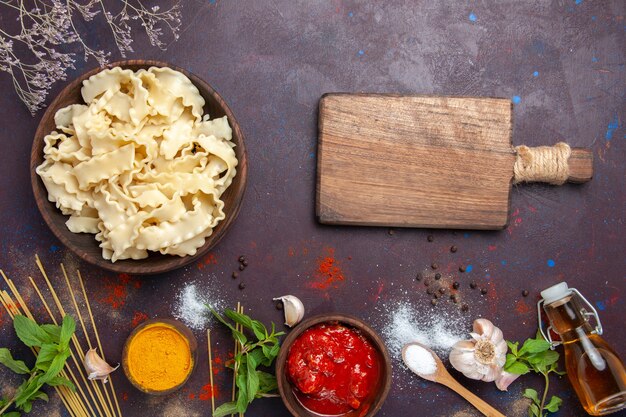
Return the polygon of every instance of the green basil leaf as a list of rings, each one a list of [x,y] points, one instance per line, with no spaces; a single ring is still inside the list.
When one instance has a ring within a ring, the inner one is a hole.
[[[505,366],[504,364],[505,369],[509,367],[514,363],[517,361],[517,357],[513,354],[510,354],[510,353],[506,355],[506,359]]]
[[[223,404],[216,408],[216,409],[212,416],[215,417],[223,417],[228,415],[235,414],[238,412],[237,403],[235,402],[228,402]]]
[[[0,363],[8,368],[14,372],[18,374],[29,374],[30,370],[23,361],[19,360],[15,360],[12,356],[10,352],[7,348],[0,348]]]
[[[49,397],[48,396],[45,392],[39,391],[34,394],[31,397],[32,400],[41,400],[47,402],[49,401]]]
[[[51,343],[52,341],[51,337],[32,320],[22,315],[17,315],[14,319],[14,327],[17,335],[24,344],[29,347],[38,347],[46,343]]]
[[[508,366],[505,367],[505,371],[510,373],[513,374],[522,375],[527,374],[530,370],[527,365],[521,362],[517,361]]]
[[[43,344],[37,356],[37,360],[35,366],[36,368],[44,371],[44,372],[48,370],[51,363],[56,356],[59,352],[58,351],[59,346],[56,344]]]
[[[245,367],[239,367],[240,372],[236,379],[236,383],[238,390],[237,404],[237,408],[238,412],[243,413],[246,411],[248,405],[247,380],[247,372]]]
[[[58,344],[60,340],[61,328],[61,327],[56,325],[50,324],[44,324],[39,327],[44,330],[52,339],[52,342]]]
[[[273,346],[272,347],[270,351],[270,355],[272,358],[272,360],[276,358],[278,355],[280,349],[280,345],[278,343]]]
[[[73,318],[68,315],[64,315],[63,322],[61,328],[59,343],[60,347],[62,350],[69,347],[69,342],[71,338],[75,331],[75,322]]]
[[[8,405],[8,400],[5,398],[0,398],[0,407],[4,407],[7,403]]]
[[[545,340],[546,339],[540,338],[542,339],[527,339],[520,350],[518,356],[521,356],[527,353],[536,353],[548,351],[550,347],[550,343]]]
[[[513,355],[517,356],[518,354],[518,348],[519,342],[511,343],[513,342],[507,341],[506,342]]]
[[[57,354],[52,361],[48,369],[45,374],[41,376],[41,382],[46,383],[56,377],[63,368],[65,364],[66,360],[70,355],[69,348],[64,351]]]
[[[53,387],[58,386],[64,386],[70,389],[70,390],[75,391],[76,389],[75,385],[68,379],[64,377],[58,376],[55,377],[46,382],[46,384]]]
[[[533,402],[534,403],[538,405],[540,404],[537,391],[533,389],[528,388],[524,390],[523,395],[524,397],[532,400]]]
[[[216,319],[226,326],[232,331],[233,331],[237,330],[231,324],[224,320],[224,318],[216,311],[210,306],[207,305],[207,306]]]
[[[258,365],[251,355],[248,355],[247,366],[247,390],[248,404],[252,402],[257,394],[259,387],[259,380],[258,376],[256,372],[256,366]]]
[[[276,391],[277,387],[277,381],[275,376],[266,372],[261,371],[257,370],[256,372],[259,380],[259,393],[271,393]]]
[[[32,395],[40,389],[43,384],[40,376],[38,376],[29,381],[25,381],[18,389],[15,399],[15,403],[16,407],[21,408],[29,401]]]
[[[248,329],[252,330],[252,322],[251,318],[244,314],[238,313],[234,311],[229,309],[225,309],[224,311],[224,315],[234,321],[234,322],[239,324]]]
[[[539,410],[539,406],[533,403],[529,405],[528,413],[529,417],[542,417]]]
[[[1,416],[3,417],[20,417],[21,415],[21,413],[17,411],[11,411],[13,412],[6,413]]]
[[[552,396],[549,402],[544,408],[546,410],[553,413],[558,411],[563,402],[560,398],[556,396]]]
[[[260,341],[266,340],[269,335],[268,336],[267,328],[260,321],[256,320],[252,320],[251,325],[252,323],[252,329],[257,339]]]
[[[23,412],[28,413],[32,410],[32,406],[33,400],[29,398],[27,401],[26,401],[19,407]]]
[[[547,372],[552,365],[558,361],[559,357],[558,351],[547,351],[535,354],[529,355],[527,357],[528,362],[541,373]]]

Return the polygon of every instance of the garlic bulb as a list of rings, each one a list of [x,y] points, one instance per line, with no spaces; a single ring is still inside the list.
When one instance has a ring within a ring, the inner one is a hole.
[[[279,300],[283,303],[285,319],[285,325],[292,327],[297,324],[301,321],[304,315],[304,308],[303,304],[300,299],[292,295],[288,295],[280,297],[272,299],[275,301]]]
[[[453,347],[449,357],[450,362],[455,369],[461,372],[468,378],[490,382],[495,380],[501,375],[503,367],[506,361],[506,354],[508,347],[503,337],[502,331],[494,325],[491,321],[484,319],[476,319],[473,324],[472,340],[460,341],[456,343]]]
[[[84,366],[88,374],[88,379],[93,380],[103,380],[106,384],[108,377],[108,375],[114,371],[119,368],[119,364],[114,368],[112,367],[99,356],[95,348],[91,348],[85,355],[84,360]]]

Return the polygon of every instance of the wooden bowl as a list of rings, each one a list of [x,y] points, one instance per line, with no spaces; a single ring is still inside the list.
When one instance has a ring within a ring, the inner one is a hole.
[[[47,190],[35,170],[43,161],[43,138],[55,129],[54,116],[58,110],[71,104],[83,102],[80,92],[83,81],[102,70],[101,68],[96,68],[84,74],[66,86],[46,110],[37,128],[32,146],[30,165],[32,187],[36,203],[45,221],[56,237],[68,248],[86,262],[114,272],[133,274],[156,274],[176,269],[193,262],[202,257],[221,240],[238,215],[246,186],[247,172],[247,157],[244,142],[244,136],[238,123],[230,109],[219,94],[206,82],[183,69],[167,63],[147,60],[128,60],[109,64],[106,68],[120,67],[134,71],[151,67],[168,67],[183,73],[191,80],[205,100],[204,112],[209,114],[211,119],[227,116],[233,133],[233,141],[236,145],[235,150],[238,161],[237,173],[231,184],[221,197],[225,204],[224,209],[226,216],[214,229],[212,235],[206,238],[205,244],[192,256],[181,257],[173,255],[163,255],[151,252],[149,257],[141,260],[119,260],[114,263],[102,257],[102,251],[93,234],[78,234],[70,232],[64,223],[68,220],[48,199]]]
[[[150,319],[137,326],[131,333],[125,343],[122,355],[122,366],[124,373],[131,384],[139,390],[147,394],[159,396],[169,394],[178,390],[184,386],[194,371],[197,360],[197,349],[198,345],[197,340],[189,328],[179,321],[171,319]],[[130,343],[134,337],[146,327],[155,324],[161,324],[174,329],[189,343],[192,364],[188,374],[184,380],[179,384],[169,389],[160,391],[151,390],[144,387],[132,377],[128,364]]]
[[[341,417],[373,417],[381,408],[390,390],[392,379],[391,357],[383,341],[373,329],[362,320],[348,315],[338,314],[331,315],[321,315],[310,318],[304,321],[292,330],[285,339],[281,346],[280,352],[276,361],[276,374],[279,392],[286,407],[294,417],[318,417],[320,415],[304,408],[293,392],[293,387],[286,374],[286,365],[288,354],[293,343],[305,330],[322,323],[338,323],[358,330],[369,340],[380,355],[382,371],[377,391],[372,400],[368,411],[364,414],[357,410],[341,415]]]

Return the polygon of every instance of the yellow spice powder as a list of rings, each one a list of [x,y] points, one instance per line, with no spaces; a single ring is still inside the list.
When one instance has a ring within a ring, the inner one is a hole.
[[[156,323],[147,326],[133,337],[130,343],[128,353],[128,368],[132,378],[140,385],[148,390],[157,391],[165,391],[178,385],[186,379],[193,366],[189,343],[174,327],[161,323]]]

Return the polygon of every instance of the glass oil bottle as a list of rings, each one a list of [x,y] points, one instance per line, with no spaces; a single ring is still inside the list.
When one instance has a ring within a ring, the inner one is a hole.
[[[623,362],[601,336],[602,328],[596,309],[575,289],[568,287],[567,283],[562,282],[541,292],[542,300],[538,302],[539,327],[544,337],[552,344],[552,348],[560,344],[564,347],[564,357],[567,374],[584,408],[588,414],[595,416],[607,415],[626,408],[626,373]],[[542,326],[541,313],[542,307],[551,324],[545,333]],[[559,335],[561,341],[552,341],[550,330]],[[589,322],[589,317],[594,317],[596,322],[595,329]]]

